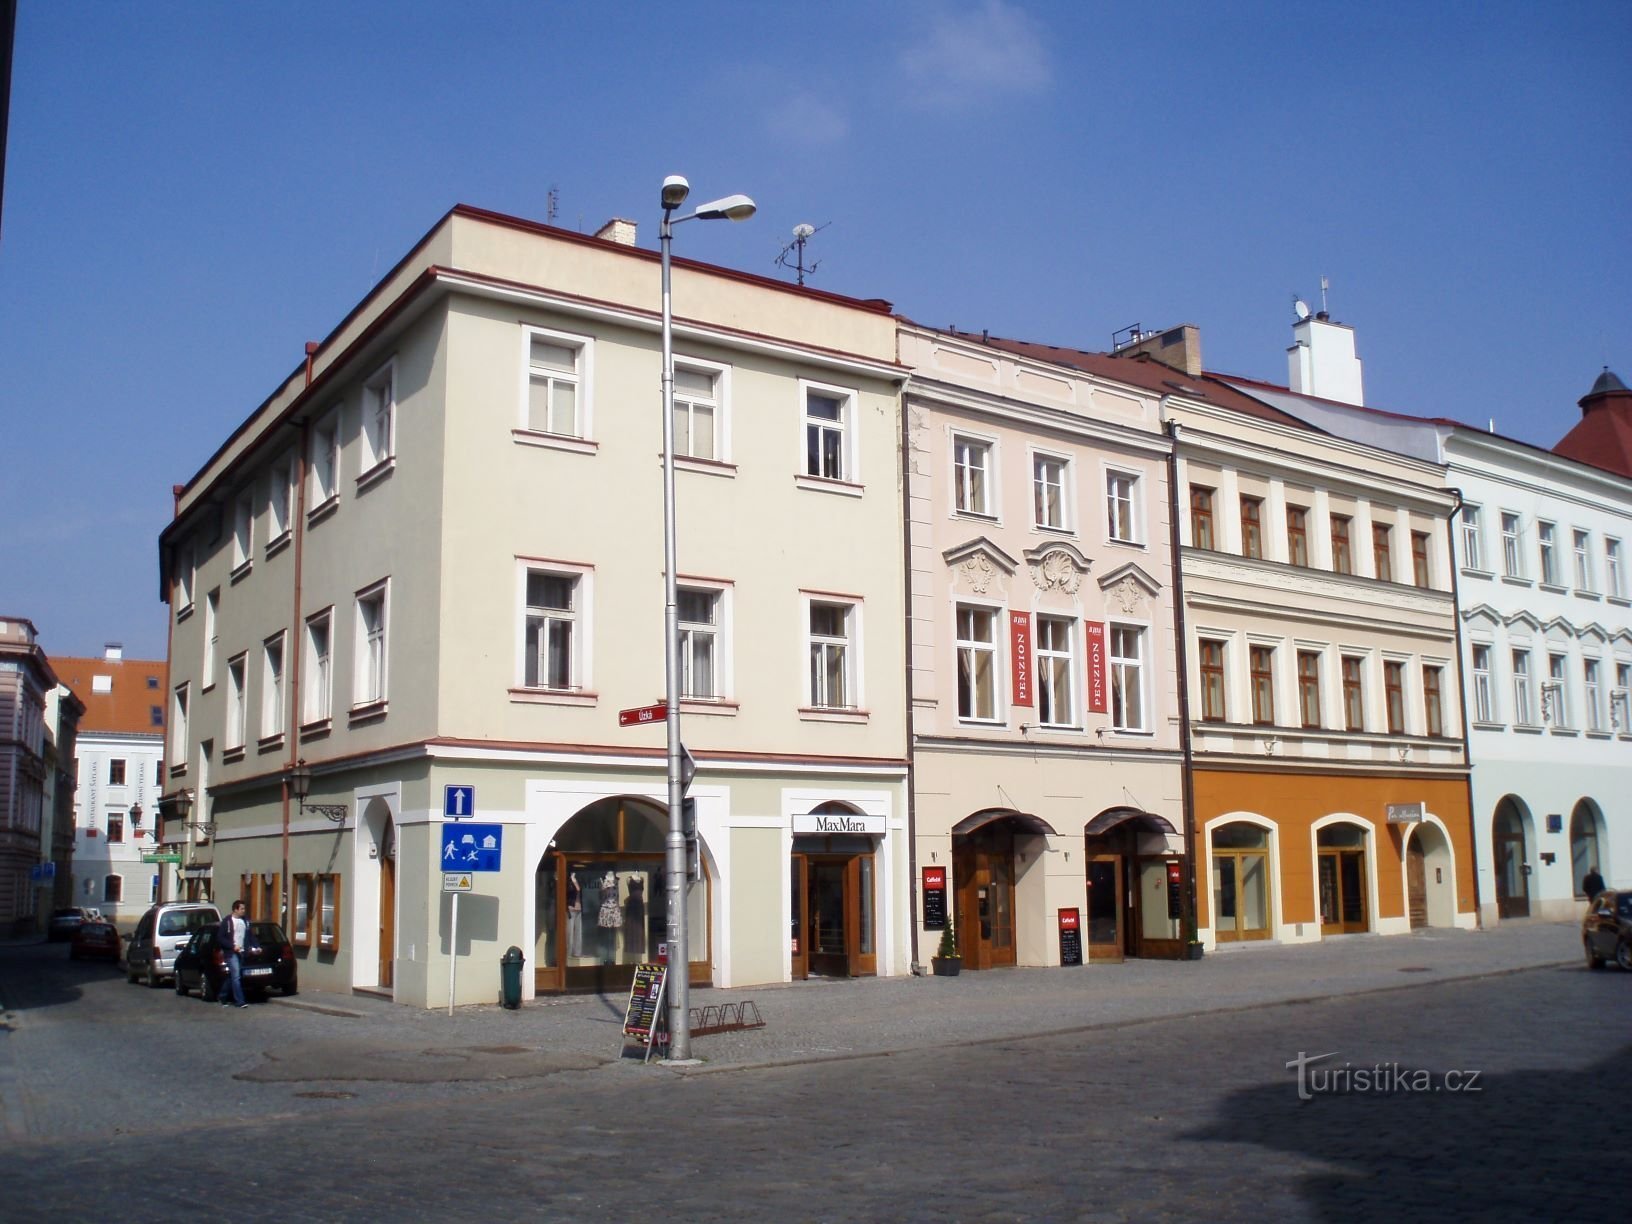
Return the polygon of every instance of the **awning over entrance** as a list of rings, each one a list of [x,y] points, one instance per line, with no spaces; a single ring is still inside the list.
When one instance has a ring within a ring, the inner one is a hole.
[[[1085,836],[1090,837],[1103,834],[1118,826],[1131,821],[1134,827],[1144,831],[1156,832],[1176,836],[1176,831],[1169,821],[1160,816],[1129,807],[1118,807],[1106,810],[1092,819],[1084,829]]]
[[[967,835],[995,822],[1004,821],[1015,831],[1054,836],[1057,832],[1045,821],[1033,814],[1020,812],[1010,809],[987,809],[969,815],[952,827],[951,833],[955,836]]]

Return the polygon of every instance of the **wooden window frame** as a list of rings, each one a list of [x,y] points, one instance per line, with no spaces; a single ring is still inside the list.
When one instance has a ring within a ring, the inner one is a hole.
[[[1420,588],[1427,589],[1431,584],[1428,543],[1430,533],[1417,531],[1410,532],[1412,546],[1413,584]]]
[[[1213,489],[1199,486],[1191,486],[1190,493],[1191,543],[1194,548],[1211,551],[1216,550],[1217,544],[1214,525]]]
[[[1286,525],[1288,545],[1287,558],[1289,564],[1308,568],[1309,562],[1307,531],[1307,508],[1289,504],[1286,508]]]
[[[336,872],[317,875],[316,904],[314,912],[316,946],[322,951],[338,951],[341,942],[342,922],[342,876]],[[324,901],[332,893],[333,928],[326,936],[323,930],[322,916],[327,906]]]
[[[1396,735],[1405,734],[1404,679],[1405,666],[1403,662],[1389,660],[1384,662],[1385,707],[1388,733]]]
[[[291,929],[288,933],[292,943],[300,948],[313,946],[313,918],[316,912],[315,900],[317,896],[316,877],[313,873],[292,873],[293,891],[291,899]],[[304,906],[304,918],[300,917]]]
[[[1263,555],[1262,538],[1262,508],[1263,502],[1261,498],[1243,496],[1240,501],[1240,512],[1242,547],[1242,556],[1261,560]]]
[[[1341,662],[1345,725],[1346,731],[1364,732],[1364,660],[1356,656],[1344,656]]]
[[[1392,581],[1392,527],[1387,524],[1373,523],[1372,528],[1374,575],[1377,579],[1384,581]]]
[[[1201,716],[1203,722],[1225,722],[1227,713],[1227,699],[1224,664],[1225,644],[1220,641],[1203,639],[1199,644],[1198,652],[1201,681]]]
[[[1321,655],[1316,651],[1298,651],[1297,656],[1300,720],[1305,729],[1317,729],[1321,727],[1320,663]]]
[[[1353,574],[1352,520],[1348,515],[1329,515],[1333,571],[1342,574]]]
[[[1426,735],[1442,738],[1445,734],[1444,724],[1442,668],[1435,666],[1425,666],[1422,670]]]
[[[1253,721],[1256,726],[1275,726],[1274,693],[1274,648],[1267,646],[1251,646],[1249,650],[1249,668],[1251,683]],[[1259,667],[1260,659],[1264,665]]]

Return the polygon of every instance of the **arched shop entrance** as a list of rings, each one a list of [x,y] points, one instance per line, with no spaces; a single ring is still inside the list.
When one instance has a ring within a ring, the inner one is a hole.
[[[1004,809],[988,809],[966,817],[952,828],[954,883],[956,903],[955,926],[963,967],[973,969],[1013,966],[1017,963],[1015,908],[1016,838],[1034,835],[1052,836],[1055,830],[1035,815]]]
[[[1356,823],[1344,821],[1324,826],[1317,830],[1317,876],[1319,911],[1322,936],[1364,932],[1370,929],[1367,900],[1366,828]]]
[[[1097,814],[1084,828],[1087,889],[1085,940],[1088,962],[1120,961],[1127,956],[1176,959],[1182,954],[1178,888],[1169,888],[1170,879],[1182,880],[1182,856],[1169,852],[1168,837],[1177,833],[1165,818],[1130,807],[1116,807]]]
[[[1437,824],[1425,821],[1410,825],[1405,850],[1406,886],[1409,920],[1412,929],[1431,927],[1451,927],[1455,925],[1454,865],[1450,845],[1445,833]]]
[[[796,832],[793,838],[790,872],[791,932],[791,971],[793,978],[871,976],[877,974],[876,853],[878,838],[863,832]],[[865,816],[847,803],[829,802],[815,806],[805,820],[821,828],[863,828]]]
[[[564,824],[541,859],[535,875],[535,992],[621,991],[630,985],[635,965],[655,959],[667,930],[664,860],[668,816],[661,804],[631,797],[611,797],[591,803]],[[688,921],[692,981],[706,983],[711,979],[709,879],[705,856],[703,879],[689,888]]]
[[[1213,919],[1215,938],[1220,943],[1268,939],[1271,934],[1271,877],[1269,857],[1269,830],[1256,824],[1238,821],[1216,827],[1211,834],[1213,881]]]
[[[1530,915],[1528,890],[1529,867],[1526,824],[1527,817],[1513,798],[1508,795],[1498,804],[1493,823],[1493,845],[1498,913],[1500,919],[1524,918]]]

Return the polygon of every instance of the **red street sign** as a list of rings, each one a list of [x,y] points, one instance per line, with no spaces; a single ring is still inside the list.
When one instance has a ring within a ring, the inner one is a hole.
[[[619,710],[619,727],[646,724],[665,720],[667,712],[666,704],[660,703],[650,706]]]

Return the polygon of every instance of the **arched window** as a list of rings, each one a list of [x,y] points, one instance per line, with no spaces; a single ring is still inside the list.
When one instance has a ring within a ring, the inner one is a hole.
[[[122,901],[123,881],[122,875],[111,874],[104,877],[102,901],[110,903],[118,903]]]
[[[1582,890],[1583,880],[1590,870],[1602,870],[1598,817],[1594,805],[1588,800],[1583,799],[1576,804],[1571,816],[1570,837],[1572,876],[1572,891],[1578,896],[1583,896]]]

